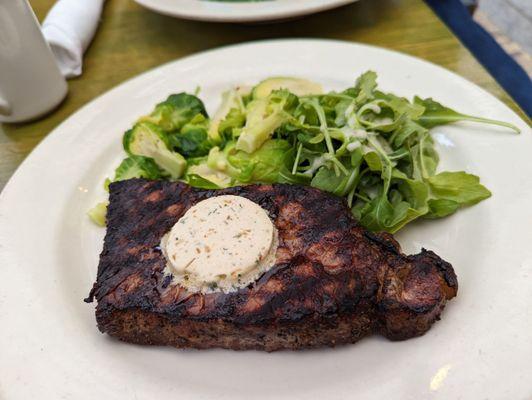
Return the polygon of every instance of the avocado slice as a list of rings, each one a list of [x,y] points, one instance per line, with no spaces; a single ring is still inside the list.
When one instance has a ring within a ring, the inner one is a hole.
[[[298,96],[301,96],[313,94],[319,94],[323,93],[323,87],[319,84],[305,79],[289,77],[273,77],[264,80],[254,87],[252,94],[254,99],[262,99],[267,97],[272,91],[276,90],[285,89]]]

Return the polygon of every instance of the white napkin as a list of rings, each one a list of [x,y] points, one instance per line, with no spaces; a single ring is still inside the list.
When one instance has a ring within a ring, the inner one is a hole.
[[[104,0],[58,0],[46,17],[42,26],[42,31],[54,54],[62,74],[67,78],[71,78],[81,75],[82,71],[82,66],[83,54],[89,45],[96,31],[99,22],[103,7]]]

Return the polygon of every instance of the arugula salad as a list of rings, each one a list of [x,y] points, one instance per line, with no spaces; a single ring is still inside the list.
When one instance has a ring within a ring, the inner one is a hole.
[[[185,93],[173,94],[156,106],[150,114],[142,117],[122,137],[126,156],[114,173],[114,177],[105,183],[133,178],[180,180],[194,187],[212,189],[256,183],[284,183],[308,185],[344,197],[354,216],[369,230],[394,233],[417,218],[441,218],[452,214],[462,207],[473,205],[489,197],[491,192],[480,183],[479,177],[463,171],[437,171],[439,157],[429,130],[435,126],[461,121],[471,121],[503,126],[519,132],[512,124],[461,114],[429,98],[414,97],[412,101],[378,89],[376,72],[368,71],[360,76],[353,86],[339,92],[324,93],[319,84],[298,78],[269,78],[252,87],[237,87],[224,93],[219,109],[210,117],[198,95]],[[100,225],[105,225],[106,202],[89,211],[89,216]]]

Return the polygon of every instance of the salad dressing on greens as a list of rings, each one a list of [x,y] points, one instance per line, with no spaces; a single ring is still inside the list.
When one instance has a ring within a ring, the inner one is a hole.
[[[360,76],[352,86],[341,91],[324,93],[320,85],[301,78],[274,77],[266,79],[250,89],[244,86],[225,92],[218,112],[211,120],[201,100],[195,95],[184,93],[175,94],[156,106],[152,113],[141,118],[124,136],[123,142],[127,156],[115,171],[114,181],[133,178],[181,180],[197,188],[212,189],[255,183],[284,183],[309,185],[345,198],[353,214],[363,226],[373,231],[395,232],[418,218],[440,218],[452,214],[462,207],[473,205],[491,196],[490,191],[480,183],[479,177],[463,171],[438,171],[439,157],[429,130],[436,126],[461,121],[477,122],[501,126],[518,131],[512,124],[466,115],[450,109],[430,98],[415,97],[411,100],[378,89],[375,72],[369,71]],[[89,213],[97,223],[104,224],[105,204],[100,204]]]

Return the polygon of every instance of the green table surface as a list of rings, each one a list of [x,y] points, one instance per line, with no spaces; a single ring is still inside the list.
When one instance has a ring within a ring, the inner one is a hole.
[[[201,51],[225,45],[270,38],[321,38],[336,39],[369,44],[396,50],[433,62],[459,74],[490,92],[526,119],[521,110],[460,42],[421,0],[363,0],[348,6],[291,21],[273,24],[245,25],[186,21],[157,14],[141,7],[131,0],[107,0],[99,29],[94,40],[85,55],[82,76],[69,81],[69,93],[66,99],[55,111],[36,121],[22,124],[0,124],[0,190],[4,186],[16,169],[33,148],[60,123],[86,103],[118,84],[140,73],[167,62]],[[55,0],[29,0],[41,22]]]

